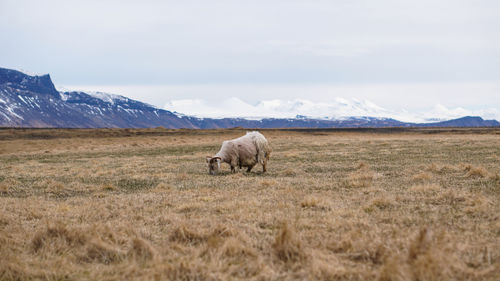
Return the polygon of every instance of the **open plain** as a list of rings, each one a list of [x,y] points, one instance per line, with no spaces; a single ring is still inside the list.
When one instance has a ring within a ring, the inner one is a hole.
[[[225,164],[221,175],[209,176],[204,157],[215,154],[223,141],[243,135],[246,130],[169,130],[157,128],[140,130],[124,129],[79,130],[49,129],[0,129],[0,280],[328,280],[500,280],[500,129],[261,130],[273,148],[266,174],[262,174],[260,165],[247,174],[242,170],[233,175]]]

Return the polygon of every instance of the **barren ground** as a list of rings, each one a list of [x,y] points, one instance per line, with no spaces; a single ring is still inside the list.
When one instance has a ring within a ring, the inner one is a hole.
[[[134,279],[157,280],[224,280],[243,279],[268,280],[500,280],[500,129],[421,130],[262,130],[274,149],[265,175],[257,165],[252,172],[229,173],[229,167],[223,165],[224,172],[218,176],[208,176],[204,158],[217,152],[222,141],[243,135],[245,130],[217,130],[207,131],[167,130],[159,128],[146,130],[0,130],[0,280],[121,280]]]

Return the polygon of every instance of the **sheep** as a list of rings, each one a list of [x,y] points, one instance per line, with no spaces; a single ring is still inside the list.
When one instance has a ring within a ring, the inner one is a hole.
[[[243,136],[232,140],[224,141],[219,152],[213,156],[207,156],[206,161],[207,161],[208,169],[210,175],[216,175],[220,168],[221,162],[229,163],[232,173],[236,172],[236,167],[242,168],[243,167],[247,167],[247,172],[250,172],[257,163],[261,164],[263,168],[263,173],[266,172],[266,167],[271,151],[272,151],[265,137],[260,133],[256,131],[248,132]]]

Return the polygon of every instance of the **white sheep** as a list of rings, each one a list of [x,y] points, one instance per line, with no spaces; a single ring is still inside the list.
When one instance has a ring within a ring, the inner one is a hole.
[[[221,162],[228,163],[231,167],[231,172],[236,172],[235,168],[247,167],[247,172],[250,172],[253,167],[259,162],[263,167],[263,172],[266,172],[266,168],[267,162],[272,151],[265,137],[260,133],[256,131],[248,132],[243,136],[232,140],[224,141],[219,152],[212,157],[208,156],[206,160],[208,165],[209,174],[216,175],[219,171]]]

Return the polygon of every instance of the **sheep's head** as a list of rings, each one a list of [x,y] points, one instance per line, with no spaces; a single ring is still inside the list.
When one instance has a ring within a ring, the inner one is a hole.
[[[216,175],[218,172],[220,168],[221,161],[221,157],[217,157],[208,157],[206,158],[208,169],[209,174],[212,175]]]

